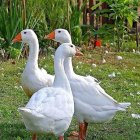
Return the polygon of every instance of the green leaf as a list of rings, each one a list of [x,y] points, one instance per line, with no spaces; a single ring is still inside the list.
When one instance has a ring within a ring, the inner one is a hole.
[[[133,20],[132,16],[129,15],[127,18],[128,24],[129,22],[129,24],[131,28],[133,24]]]
[[[95,10],[96,9],[103,4],[101,3],[103,2],[99,2],[99,3],[91,7],[91,10]]]

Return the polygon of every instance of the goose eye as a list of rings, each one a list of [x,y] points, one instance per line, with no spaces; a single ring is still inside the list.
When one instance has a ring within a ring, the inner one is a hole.
[[[70,45],[71,48],[73,48],[73,45]]]
[[[58,31],[58,33],[61,33],[61,31]]]
[[[24,32],[25,35],[27,32]]]

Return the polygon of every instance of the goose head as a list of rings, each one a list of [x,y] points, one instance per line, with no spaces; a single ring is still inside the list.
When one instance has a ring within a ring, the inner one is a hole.
[[[74,45],[70,43],[65,43],[61,44],[58,48],[58,50],[61,50],[61,52],[63,55],[63,56],[67,57],[71,57],[75,55],[76,53],[76,49],[75,45]]]
[[[19,34],[18,33],[12,41],[13,43],[17,42],[21,42],[29,44],[29,43],[34,41],[37,40],[37,37],[35,33],[32,29],[24,29],[26,30],[22,30]]]
[[[67,57],[71,57],[75,55],[78,56],[84,55],[82,53],[82,52],[79,51],[76,47],[76,46],[70,43],[64,43],[62,44],[57,48],[61,50],[61,52],[63,55],[64,56],[67,58]]]
[[[71,43],[72,41],[71,42],[71,37],[68,31],[64,29],[57,29],[55,30],[49,34],[45,36],[45,39],[50,39],[60,43]]]

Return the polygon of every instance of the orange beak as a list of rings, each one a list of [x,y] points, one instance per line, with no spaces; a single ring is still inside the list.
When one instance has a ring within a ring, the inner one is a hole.
[[[83,54],[80,50],[76,49],[76,53],[75,56],[83,56]]]
[[[45,35],[44,39],[53,39],[51,40],[55,39],[55,32],[53,31],[54,32],[49,33],[51,34]]]
[[[21,33],[19,33],[12,41],[14,43],[23,41],[22,40]]]

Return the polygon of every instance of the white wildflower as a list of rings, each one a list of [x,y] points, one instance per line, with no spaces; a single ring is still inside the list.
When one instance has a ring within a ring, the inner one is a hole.
[[[97,67],[97,65],[93,63],[92,66],[93,67]]]
[[[140,114],[131,114],[133,118],[139,119],[140,118]]]
[[[105,52],[107,55],[109,53],[106,49]]]
[[[103,64],[107,62],[106,61],[103,57],[102,62]]]
[[[54,60],[54,55],[52,55],[51,56]]]
[[[122,56],[116,56],[117,61],[118,60],[122,60],[123,59]]]
[[[79,66],[77,64],[76,69],[79,69]]]
[[[116,77],[116,76],[115,72],[110,73],[112,74],[108,74],[109,79],[110,78],[112,78]]]
[[[77,63],[82,64],[82,62],[80,61]]]

